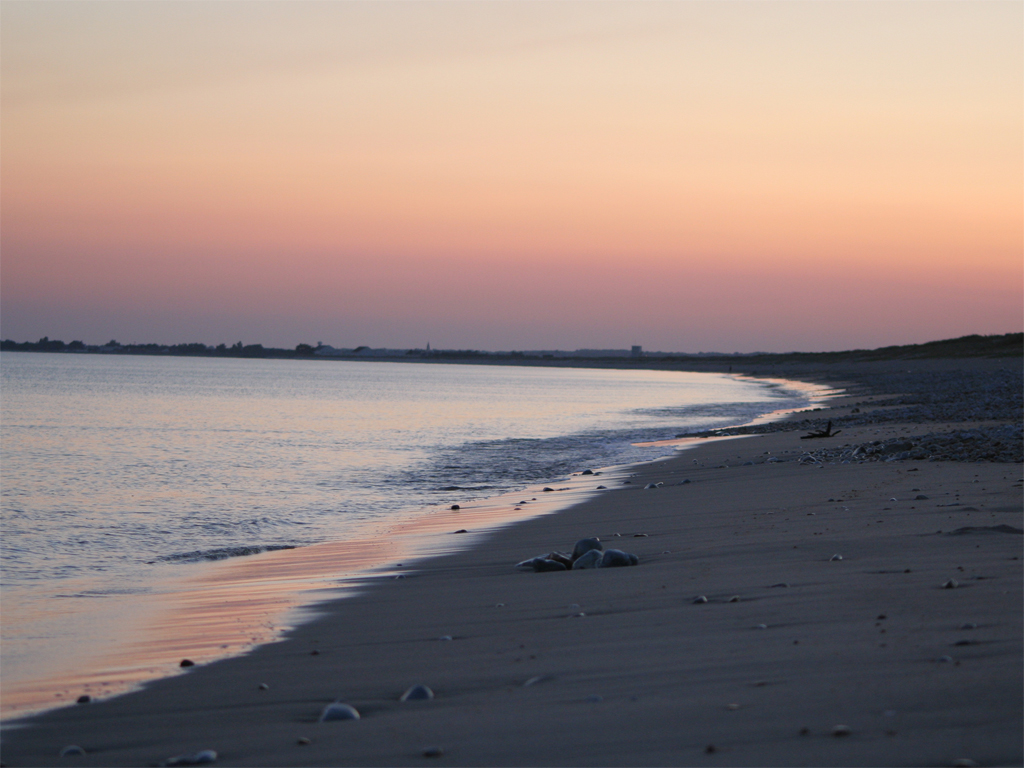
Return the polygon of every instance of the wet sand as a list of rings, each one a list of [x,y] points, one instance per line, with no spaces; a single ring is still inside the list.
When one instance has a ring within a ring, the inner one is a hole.
[[[960,759],[983,765],[1021,765],[1024,668],[1022,599],[1021,472],[1021,464],[904,461],[817,465],[792,461],[810,447],[877,440],[942,426],[888,423],[851,427],[831,440],[801,441],[799,432],[782,432],[708,443],[670,460],[641,465],[626,475],[579,479],[609,489],[575,507],[483,535],[475,548],[419,562],[400,578],[369,579],[357,596],[326,604],[319,619],[291,631],[286,641],[259,647],[248,655],[200,666],[127,695],[50,712],[3,736],[4,765],[155,765],[176,755],[215,749],[223,765],[954,765]],[[641,558],[639,567],[550,573],[517,573],[514,563],[593,535]],[[338,699],[363,713],[359,721],[317,723],[321,710]],[[434,701],[400,703],[402,691],[419,682],[435,690]],[[852,400],[820,413],[822,419],[850,412]],[[80,744],[86,755],[58,758],[61,748]]]

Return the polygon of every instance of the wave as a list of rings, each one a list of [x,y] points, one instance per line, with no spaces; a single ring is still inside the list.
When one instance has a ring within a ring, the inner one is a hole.
[[[295,549],[295,545],[252,545],[244,546],[227,547],[171,554],[156,558],[161,561],[180,562],[193,562],[205,560],[221,560],[236,557],[245,556],[278,550]]]

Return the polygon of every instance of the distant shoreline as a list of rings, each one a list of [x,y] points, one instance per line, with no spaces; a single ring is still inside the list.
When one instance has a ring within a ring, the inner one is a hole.
[[[282,359],[422,363],[650,369],[728,372],[747,372],[755,368],[780,365],[806,365],[942,358],[1008,358],[1024,356],[1024,332],[998,335],[973,335],[926,343],[831,352],[750,353],[672,353],[617,350],[587,350],[542,352],[410,349],[405,351],[359,347],[348,350],[299,343],[294,349],[266,347],[260,344],[208,345],[197,343],[166,345],[151,343],[122,345],[113,340],[104,345],[87,345],[80,341],[65,342],[44,337],[36,342],[0,341],[0,352],[46,352],[50,353],[260,359]]]

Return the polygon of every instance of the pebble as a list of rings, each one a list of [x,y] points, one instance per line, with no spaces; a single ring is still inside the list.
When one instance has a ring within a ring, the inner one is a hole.
[[[949,579],[942,585],[944,589],[953,589],[958,587],[959,583],[954,579]]]
[[[592,470],[588,469],[581,471],[581,475],[593,475],[594,473]]]
[[[833,727],[831,732],[833,736],[838,737],[843,737],[848,736],[852,734],[852,729],[848,726],[839,724]]]
[[[573,570],[588,569],[600,567],[604,554],[601,550],[595,549],[591,549],[574,560],[572,567]],[[560,567],[564,570],[564,565]]]
[[[915,496],[915,500],[927,500],[930,498],[926,495],[922,494],[917,494],[919,495]]]
[[[632,537],[636,538],[639,538],[648,537],[648,534],[644,533],[637,533]]]
[[[615,549],[611,549],[604,552],[599,561],[597,567],[605,568],[614,567],[626,567],[638,564],[638,557]]]
[[[400,698],[402,702],[418,700],[432,700],[434,697],[434,692],[427,686],[420,684],[416,684],[405,691]]]
[[[576,542],[572,551],[571,558],[574,562],[585,553],[592,550],[597,550],[599,551],[603,549],[600,539],[596,537],[581,539]]]
[[[710,754],[714,754],[717,750],[714,744],[708,744],[704,749],[705,753]]]
[[[311,740],[309,738],[305,737],[301,737],[299,738],[298,738],[296,743],[299,745],[307,745],[311,744]]]
[[[545,487],[541,490],[544,492],[553,492],[554,490],[553,488],[549,487]]]
[[[707,596],[701,595],[692,600],[694,604],[701,604],[708,602]]]
[[[195,662],[189,659],[181,659],[179,666],[183,668],[195,666]]]
[[[757,629],[767,629],[768,627],[767,625],[762,623],[757,625]]]
[[[653,489],[657,489],[658,485],[654,483],[649,483],[643,488],[646,490]]]
[[[265,683],[261,683],[260,685],[259,683],[258,689],[262,691],[266,691],[269,690],[269,685]]]
[[[460,534],[469,532],[466,530],[468,529],[459,529],[453,532],[455,534]]]
[[[166,766],[196,765],[205,764],[216,762],[218,755],[216,751],[212,750],[203,750],[195,753],[179,755],[164,761],[161,765]]]
[[[602,485],[596,487],[596,489],[600,490],[605,489],[607,489],[606,486]]]
[[[86,704],[92,702],[91,696],[83,694],[77,698],[76,703],[81,704]]]
[[[82,755],[86,754],[85,750],[81,747],[77,745],[70,745],[63,748],[59,753],[59,757],[64,757]]]
[[[452,504],[454,505],[451,505],[450,509],[454,511],[457,511],[461,509],[460,505],[456,504]]]
[[[444,635],[439,638],[440,641],[452,641],[453,637],[450,635]]]
[[[843,559],[842,555],[838,554],[834,554],[830,559],[830,563],[832,561],[842,561]]]
[[[970,622],[961,625],[960,628],[962,630],[971,630],[977,628],[977,624]]]
[[[735,603],[740,602],[740,598],[738,595],[734,595],[729,598],[727,602],[730,603]]]
[[[771,585],[771,588],[787,588],[791,585],[785,582],[781,582]]]
[[[735,711],[740,709],[740,705],[737,703],[731,703],[726,705],[726,709],[731,711]]]
[[[941,663],[951,663],[954,661],[952,657],[947,655],[939,657],[937,661]]]
[[[425,749],[422,753],[424,757],[431,758],[435,758],[440,757],[444,755],[444,750],[440,747],[436,746],[432,746]]]
[[[347,704],[337,701],[325,707],[319,719],[321,723],[330,721],[349,720],[360,720],[360,713],[353,707]]]
[[[689,484],[692,482],[689,478],[683,480],[677,485],[682,485]]]

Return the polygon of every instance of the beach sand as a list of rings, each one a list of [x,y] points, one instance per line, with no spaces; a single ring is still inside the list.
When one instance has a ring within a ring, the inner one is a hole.
[[[137,692],[45,713],[3,733],[3,765],[156,765],[174,756],[215,749],[222,765],[957,765],[1019,765],[1024,761],[1022,539],[1021,464],[908,461],[819,464],[793,461],[808,449],[962,428],[970,425],[880,423],[844,428],[840,437],[806,442],[794,431],[707,442],[673,458],[591,478],[609,489],[575,507],[497,530],[470,549],[419,562],[404,578],[372,578],[356,596],[325,604],[320,618],[245,656],[200,666]],[[591,536],[640,557],[639,567],[546,573],[518,573],[515,563]],[[323,708],[338,699],[362,713],[359,721],[317,722]],[[815,417],[837,419],[868,400],[862,395],[839,400]],[[434,689],[433,701],[399,702],[402,692],[418,682]],[[72,743],[85,749],[85,755],[58,757]]]

